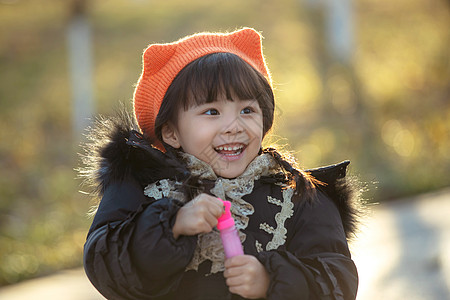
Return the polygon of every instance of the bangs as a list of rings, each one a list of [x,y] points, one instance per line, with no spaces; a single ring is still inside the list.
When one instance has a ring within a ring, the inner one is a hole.
[[[219,95],[225,95],[228,100],[233,101],[237,99],[243,100],[260,99],[268,86],[271,89],[264,76],[235,54],[227,53],[213,53],[200,58],[194,61],[183,69],[180,73],[181,78],[185,74],[189,74],[185,79],[179,78],[184,84],[183,93],[185,97],[183,104],[185,110],[192,106],[195,106],[216,101]]]

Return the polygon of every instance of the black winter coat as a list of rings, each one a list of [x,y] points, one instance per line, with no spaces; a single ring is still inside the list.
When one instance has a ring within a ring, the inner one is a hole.
[[[159,180],[168,178],[175,182],[185,181],[193,177],[189,170],[179,163],[179,159],[152,148],[140,134],[131,130],[132,126],[125,119],[106,126],[110,129],[105,136],[101,134],[92,137],[96,142],[107,141],[94,147],[94,159],[90,158],[90,169],[84,173],[92,173],[98,183],[98,191],[102,198],[87,237],[84,252],[85,271],[93,285],[108,299],[244,299],[229,292],[221,270],[213,272],[214,264],[221,264],[207,259],[200,260],[192,269],[188,267],[198,254],[201,236],[181,236],[175,241],[171,230],[178,210],[185,202],[162,192],[160,197],[146,193],[151,182],[154,188],[160,186]],[[345,181],[347,162],[309,171],[312,175],[325,184],[317,188],[317,197],[310,201],[303,199],[301,195],[286,196],[286,187],[276,180],[277,176],[258,176],[248,194],[244,193],[240,202],[248,204],[255,210],[244,219],[248,221],[240,230],[244,238],[243,247],[246,254],[254,255],[265,267],[269,274],[271,281],[266,299],[355,299],[358,285],[357,270],[351,258],[346,239],[351,236],[355,226],[355,210],[351,204],[351,191]],[[205,192],[210,192],[220,179],[202,178],[201,183]]]

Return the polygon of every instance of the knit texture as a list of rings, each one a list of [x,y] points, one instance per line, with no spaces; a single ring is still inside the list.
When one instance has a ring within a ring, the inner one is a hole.
[[[154,128],[155,120],[166,92],[178,73],[187,65],[198,58],[213,53],[225,52],[237,55],[266,77],[269,83],[271,83],[270,74],[266,65],[262,51],[262,37],[256,30],[249,28],[245,28],[231,33],[201,33],[188,36],[176,42],[165,44],[152,44],[144,51],[143,58],[143,70],[134,93],[134,111],[139,126],[143,132],[153,140],[157,140],[155,135]],[[158,142],[155,146],[162,147]]]

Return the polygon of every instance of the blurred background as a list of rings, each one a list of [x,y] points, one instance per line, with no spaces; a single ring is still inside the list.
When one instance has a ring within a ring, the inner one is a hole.
[[[366,183],[364,197],[371,203],[378,203],[385,218],[401,207],[393,199],[412,199],[410,208],[418,203],[424,193],[438,193],[442,203],[450,203],[449,194],[441,194],[450,183],[450,2],[445,0],[407,0],[387,1],[365,0],[231,0],[225,1],[83,0],[0,0],[0,286],[6,286],[59,271],[81,267],[83,245],[90,222],[87,213],[93,203],[91,198],[83,193],[75,170],[80,164],[78,154],[85,129],[97,114],[113,115],[123,102],[130,108],[133,91],[141,71],[141,54],[148,44],[174,41],[189,34],[204,31],[230,31],[246,26],[255,28],[263,34],[265,55],[273,78],[277,101],[276,124],[268,143],[275,142],[294,152],[302,167],[310,168],[351,159],[350,173]],[[430,215],[443,209],[441,205],[436,205]],[[440,295],[449,295],[444,288]],[[420,239],[415,245],[420,248]]]

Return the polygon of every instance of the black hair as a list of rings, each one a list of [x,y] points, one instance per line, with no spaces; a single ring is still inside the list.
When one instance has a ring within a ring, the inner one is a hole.
[[[179,72],[168,89],[164,97],[158,114],[155,121],[155,133],[157,138],[162,141],[161,131],[164,124],[170,122],[177,126],[177,116],[180,109],[188,110],[189,106],[215,102],[220,94],[224,94],[229,101],[256,99],[263,113],[263,136],[271,129],[274,118],[274,96],[272,88],[266,78],[259,72],[237,55],[230,53],[225,53],[219,52],[206,55],[197,59],[190,63]]]
[[[274,96],[272,88],[267,79],[259,72],[237,55],[230,53],[219,52],[206,55],[197,59],[190,63],[179,72],[168,89],[164,97],[158,114],[155,121],[155,135],[162,142],[168,153],[177,152],[170,146],[163,142],[161,130],[164,124],[170,122],[176,126],[179,109],[187,110],[192,106],[215,102],[219,95],[225,95],[227,100],[232,101],[255,99],[261,108],[263,116],[263,137],[271,129],[274,119]],[[280,180],[290,185],[296,190],[296,194],[302,194],[311,199],[315,193],[315,181],[307,174],[294,168],[283,155],[279,154],[275,149],[268,148],[260,151],[271,155],[286,172]],[[188,187],[184,193],[191,196],[201,192],[201,184],[196,183],[197,179],[191,178],[190,184],[184,184]]]
[[[289,185],[294,189],[296,195],[302,195],[305,199],[312,200],[316,197],[316,187],[324,184],[309,174],[309,173],[302,170],[295,166],[296,162],[291,158],[289,156],[280,154],[276,149],[268,147],[262,150],[262,152],[271,155],[277,162],[287,173],[281,175],[283,177],[280,181]]]

